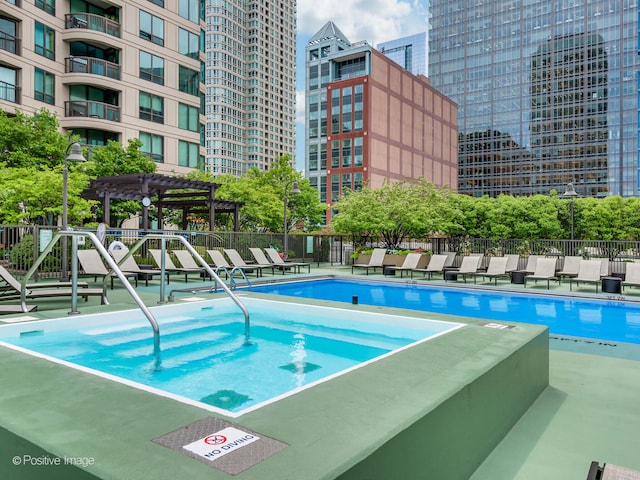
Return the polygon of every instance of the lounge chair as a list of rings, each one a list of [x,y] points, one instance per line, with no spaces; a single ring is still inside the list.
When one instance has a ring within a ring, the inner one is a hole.
[[[538,255],[529,255],[527,261],[527,263],[525,269],[524,269],[526,273],[532,274],[536,272],[536,270],[537,260],[541,257]]]
[[[136,274],[137,278],[145,280],[145,286],[148,286],[148,281],[156,275],[160,275],[162,271],[155,269],[142,269],[135,260],[133,256],[130,256],[124,259],[130,250],[126,249],[115,249],[110,252],[122,272],[126,274]],[[167,284],[169,284],[170,272],[165,272]]]
[[[557,272],[557,275],[560,281],[564,277],[576,277],[578,274],[580,263],[583,257],[577,256],[565,256],[563,266],[561,271]]]
[[[640,287],[640,263],[632,262],[634,263],[626,263],[626,268],[625,279],[621,283],[622,289],[623,291],[625,286],[629,287],[633,286]]]
[[[600,275],[602,277],[609,276],[610,264],[609,259],[607,258],[601,258],[600,260],[601,264]]]
[[[279,254],[274,248],[270,247],[268,248],[264,248],[270,260],[280,268],[282,266],[289,267],[293,267],[297,269],[297,273],[301,273],[301,268],[305,266],[308,270],[308,273],[310,273],[310,268],[311,264],[304,262],[293,262],[287,261],[285,262]]]
[[[257,265],[266,268],[271,268],[273,273],[275,273],[276,264],[270,261],[266,256],[262,249],[254,247],[249,249]],[[282,268],[282,272],[284,276],[286,268]]]
[[[352,263],[352,275],[355,268],[365,268],[367,276],[370,268],[374,270],[378,268],[383,268],[384,257],[386,253],[386,249],[382,248],[375,248],[372,253],[369,262],[365,264]]]
[[[574,282],[578,285],[581,283],[588,283],[595,284],[597,294],[598,290],[598,287],[601,281],[601,274],[602,264],[601,260],[595,259],[597,260],[581,260],[578,275],[575,277],[569,279],[570,283],[570,289],[571,291]]]
[[[77,250],[77,255],[80,266],[80,268],[85,276],[94,276],[94,282],[97,282],[99,277],[103,279],[110,273],[110,269],[105,266],[99,252],[94,249]],[[137,274],[122,271],[126,278],[134,278],[136,288],[138,285]],[[111,289],[114,289],[114,279],[118,277],[111,276]]]
[[[173,250],[173,253],[177,259],[180,264],[180,266],[184,271],[199,272],[201,277],[208,277],[205,267],[197,264],[192,255],[189,251],[185,250]]]
[[[257,269],[257,276],[261,276],[263,268],[270,268],[274,274],[274,267],[270,266],[262,266],[255,264],[247,264],[237,251],[238,250],[232,249],[224,249],[224,253],[226,254],[234,268],[235,267],[242,268],[245,272],[248,269]]]
[[[243,271],[244,275],[256,272],[256,276],[259,276],[259,269],[248,267],[235,267],[229,264],[224,255],[221,251],[217,250],[208,250],[206,251],[210,258],[216,268],[224,268],[229,275],[233,268],[236,268]]]
[[[446,263],[448,258],[448,254],[435,254],[431,256],[431,257],[426,267],[422,269],[417,268],[412,270],[411,275],[413,278],[413,272],[419,272],[423,273],[426,278],[427,274],[431,280],[433,273],[443,274],[446,267]]]
[[[496,286],[499,277],[505,277],[509,278],[510,274],[506,270],[507,265],[508,261],[508,257],[504,256],[502,257],[490,257],[488,267],[486,272],[479,272],[474,274],[474,283],[476,283],[477,277],[489,278],[494,280]]]
[[[547,280],[547,289],[550,289],[550,280],[559,278],[556,275],[556,268],[557,258],[553,258],[537,257],[535,264],[535,271],[530,275],[526,275],[524,278],[524,287],[526,287],[528,281],[531,280]]]
[[[505,269],[506,272],[509,273],[519,270],[518,269],[520,255],[518,254],[506,254],[505,256],[507,259],[507,263]]]
[[[477,273],[484,256],[481,254],[463,256],[462,262],[460,266],[457,270],[451,270],[456,276],[457,280],[461,274],[465,284],[467,275],[474,275]]]
[[[444,267],[453,267],[455,263],[455,259],[457,255],[457,253],[455,252],[448,252],[444,254],[446,257],[444,265]]]
[[[164,262],[165,272],[184,273],[185,277],[185,282],[188,282],[188,277],[189,273],[200,272],[200,270],[195,270],[176,266],[173,261],[169,252],[165,250]],[[161,271],[162,267],[162,251],[159,249],[148,249],[149,252],[157,266]]]
[[[74,293],[70,282],[57,283],[55,282],[44,282],[40,284],[27,284],[25,287],[25,300],[52,297],[71,297]],[[20,311],[27,313],[35,308],[26,304],[26,302],[22,302],[22,284],[8,271],[4,267],[0,266],[0,280],[4,284],[0,286],[0,301],[11,300],[21,300]],[[77,296],[88,300],[89,296],[101,296],[101,304],[108,304],[106,292],[103,288],[88,288],[87,284],[82,282],[78,282]],[[18,306],[10,307],[17,310]]]
[[[390,266],[386,268],[392,271],[399,271],[402,279],[404,271],[412,272],[416,269],[423,254],[419,253],[408,253],[402,265],[403,266]]]

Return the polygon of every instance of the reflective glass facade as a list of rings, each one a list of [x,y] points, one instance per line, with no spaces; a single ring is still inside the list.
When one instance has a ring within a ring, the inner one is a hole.
[[[428,56],[427,33],[421,33],[377,44],[377,49],[382,53],[415,75],[423,75],[428,76]]]
[[[611,195],[638,196],[638,120],[639,70],[638,15],[637,0],[594,0],[587,2],[575,0],[474,0],[430,0],[431,26],[429,42],[429,74],[433,86],[458,104],[459,148],[459,192],[475,196],[507,194],[521,195],[548,194],[552,188],[564,193],[567,182],[573,182],[579,195],[597,197]]]

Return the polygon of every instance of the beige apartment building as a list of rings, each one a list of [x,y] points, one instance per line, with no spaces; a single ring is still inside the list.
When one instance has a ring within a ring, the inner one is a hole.
[[[131,137],[143,140],[142,149],[156,161],[159,173],[182,173],[205,166],[203,143],[204,119],[202,112],[204,64],[203,44],[205,25],[203,0],[0,0],[0,108],[8,112],[20,110],[30,114],[43,108],[57,114],[64,131],[79,135],[84,145],[102,145],[113,138],[125,145]]]

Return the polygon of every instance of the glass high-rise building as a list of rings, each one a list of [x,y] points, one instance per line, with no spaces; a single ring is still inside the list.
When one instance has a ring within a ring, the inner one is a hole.
[[[275,158],[287,154],[295,158],[296,72],[296,0],[278,0],[267,2],[259,0],[206,0],[206,30],[205,46],[206,56],[205,79],[205,165],[208,170],[215,174],[227,173],[239,175],[254,166],[265,170]]]
[[[382,53],[415,75],[421,75],[428,76],[428,52],[427,33],[424,32],[384,42],[377,45],[377,49]]]
[[[433,86],[458,103],[459,151],[459,192],[475,196],[507,194],[520,195],[547,194],[552,188],[563,194],[567,183],[572,182],[579,195],[597,197],[610,195],[637,196],[639,187],[638,108],[640,58],[638,38],[638,8],[636,0],[594,0],[587,2],[568,0],[500,0],[494,1],[430,0],[429,73]]]

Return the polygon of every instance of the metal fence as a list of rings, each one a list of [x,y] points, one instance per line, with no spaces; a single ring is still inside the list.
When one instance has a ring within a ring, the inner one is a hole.
[[[454,251],[461,255],[472,253],[481,253],[487,256],[510,254],[552,256],[580,255],[586,258],[610,258],[613,272],[624,272],[624,262],[640,259],[640,241],[532,240],[511,239],[507,240],[496,240],[469,238],[430,238],[404,241],[399,248],[412,250],[420,249],[434,253],[440,253]],[[348,265],[353,262],[354,245],[370,247],[384,247],[383,240],[355,238],[348,236],[292,233],[288,235],[289,258],[310,262]],[[25,274],[51,239],[56,227],[15,226],[0,226],[0,261],[16,275]],[[274,247],[281,252],[283,248],[283,234],[240,232],[164,231],[154,230],[147,233],[167,233],[184,237],[207,261],[206,249],[234,248],[247,260],[251,259],[250,247]],[[147,232],[139,230],[109,229],[105,232],[104,244],[107,248],[114,240],[126,245],[132,245]],[[37,275],[44,277],[59,277],[61,268],[61,245],[57,246],[42,264]],[[157,247],[150,241],[135,259],[141,264],[154,264],[146,250]],[[177,241],[166,244],[170,250],[179,245]]]

